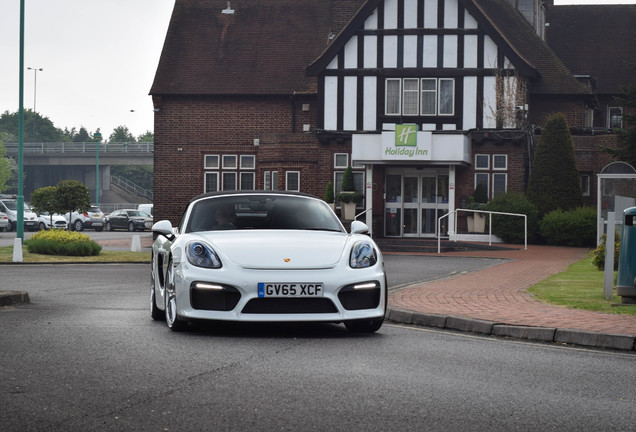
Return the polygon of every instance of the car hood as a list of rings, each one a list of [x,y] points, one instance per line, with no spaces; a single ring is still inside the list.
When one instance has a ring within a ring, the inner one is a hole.
[[[346,233],[338,232],[306,231],[285,231],[275,230],[261,231],[219,231],[200,233],[200,237],[212,246],[222,260],[229,259],[245,269],[316,269],[333,268],[339,261],[350,237]]]

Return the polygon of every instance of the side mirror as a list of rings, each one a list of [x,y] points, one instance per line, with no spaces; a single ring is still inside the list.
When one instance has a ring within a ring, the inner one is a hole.
[[[162,220],[157,222],[153,225],[151,229],[153,233],[156,233],[164,236],[171,240],[174,238],[174,233],[173,228],[169,220]]]
[[[360,221],[354,220],[351,224],[351,233],[354,234],[365,234],[369,232],[369,227],[364,223]]]

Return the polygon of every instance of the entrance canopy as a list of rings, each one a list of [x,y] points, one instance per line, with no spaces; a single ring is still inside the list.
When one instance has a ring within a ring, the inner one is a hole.
[[[613,162],[604,167],[598,176],[597,197],[597,243],[601,244],[603,235],[606,231],[605,223],[606,224],[608,212],[615,212],[616,223],[622,223],[623,213],[626,208],[636,206],[636,169],[629,164],[624,162]]]

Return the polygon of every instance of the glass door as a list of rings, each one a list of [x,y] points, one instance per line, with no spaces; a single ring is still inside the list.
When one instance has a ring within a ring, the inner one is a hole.
[[[404,185],[403,220],[403,236],[419,236],[419,221],[418,216],[420,203],[419,202],[419,176],[409,176],[405,175],[403,178]]]
[[[386,179],[385,194],[386,192],[385,207],[385,236],[390,237],[402,237],[402,174],[387,174]]]

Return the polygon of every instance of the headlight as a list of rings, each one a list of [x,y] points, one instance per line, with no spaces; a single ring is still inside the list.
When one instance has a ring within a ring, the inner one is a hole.
[[[370,267],[376,264],[377,260],[377,255],[375,249],[366,241],[359,241],[354,244],[351,252],[350,259],[350,268],[365,268]]]
[[[186,249],[186,255],[189,263],[198,267],[217,269],[222,267],[222,263],[212,248],[204,243],[198,241],[194,241],[187,244]]]

